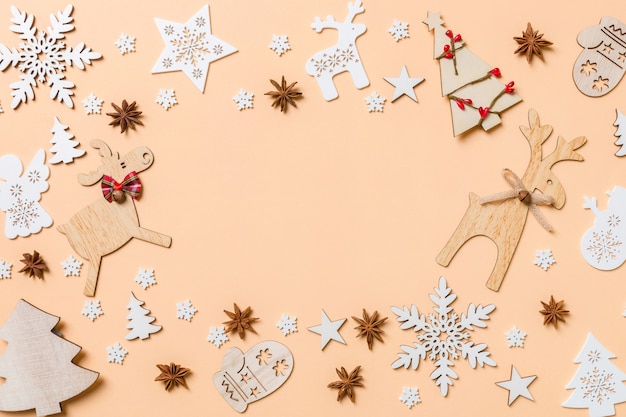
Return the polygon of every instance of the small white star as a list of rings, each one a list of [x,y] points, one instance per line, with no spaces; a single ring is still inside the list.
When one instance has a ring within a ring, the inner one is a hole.
[[[339,333],[339,328],[346,322],[346,318],[341,319],[333,321],[331,321],[323,309],[321,319],[322,323],[316,326],[310,327],[307,329],[310,331],[320,335],[321,337],[321,349],[323,350],[330,341],[334,340],[343,344],[347,344]]]
[[[424,78],[410,78],[405,64],[403,66],[400,74],[398,78],[387,77],[383,79],[395,87],[394,93],[391,102],[392,102],[399,98],[400,96],[405,95],[409,96],[413,101],[417,102],[417,98],[415,94],[414,88],[419,84],[424,81]]]
[[[529,391],[528,386],[538,377],[535,375],[521,378],[516,368],[512,365],[511,372],[511,379],[506,381],[496,382],[496,385],[509,390],[509,396],[508,403],[509,407],[519,396],[522,396],[533,401],[534,399]]]
[[[428,25],[428,30],[431,31],[437,27],[442,25],[445,23],[444,22],[441,18],[441,14],[440,12],[436,12],[436,13],[428,11],[428,14],[427,19],[424,20],[423,23]]]

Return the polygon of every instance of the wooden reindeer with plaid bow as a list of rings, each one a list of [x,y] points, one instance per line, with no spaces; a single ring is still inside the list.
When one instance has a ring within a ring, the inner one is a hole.
[[[537,112],[531,109],[528,114],[530,127],[520,126],[521,131],[528,141],[531,149],[531,159],[522,179],[506,168],[503,172],[504,179],[512,186],[510,190],[481,198],[473,193],[469,193],[470,204],[457,229],[436,258],[437,263],[443,266],[448,266],[454,256],[465,242],[476,236],[486,236],[496,243],[498,252],[495,266],[487,282],[487,287],[495,291],[499,290],[523,231],[529,210],[533,213],[541,225],[548,231],[552,231],[552,227],[542,215],[537,205],[550,205],[559,210],[565,205],[565,191],[561,183],[551,170],[554,164],[564,160],[583,161],[583,157],[575,151],[586,143],[586,137],[578,137],[569,142],[562,137],[558,137],[556,149],[546,157],[542,157],[542,145],[552,133],[552,127],[548,125],[541,126]]]
[[[134,200],[138,198],[142,187],[136,174],[149,168],[154,160],[153,152],[146,147],[138,147],[121,157],[118,152],[112,152],[108,145],[100,140],[93,140],[90,145],[102,156],[102,165],[95,171],[79,174],[78,180],[81,185],[90,186],[100,181],[103,196],[78,212],[65,224],[58,226],[58,230],[65,235],[73,249],[82,257],[91,262],[84,292],[88,296],[94,296],[102,257],[120,248],[133,238],[142,240],[165,247],[171,246],[171,237],[140,227]]]

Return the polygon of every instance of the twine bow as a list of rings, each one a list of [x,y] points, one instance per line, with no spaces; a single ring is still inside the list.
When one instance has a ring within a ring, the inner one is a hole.
[[[123,181],[119,183],[110,176],[104,175],[101,182],[101,186],[104,197],[108,202],[112,202],[114,197],[114,191],[121,191],[129,194],[133,199],[137,199],[141,193],[142,185],[135,171],[133,171],[126,175]]]
[[[527,205],[532,213],[543,228],[550,232],[554,229],[549,223],[536,205],[551,205],[554,201],[553,197],[540,193],[531,193],[525,188],[520,178],[513,172],[507,168],[502,171],[502,175],[513,189],[483,197],[479,201],[480,204],[505,200],[512,198],[517,198],[523,203]]]

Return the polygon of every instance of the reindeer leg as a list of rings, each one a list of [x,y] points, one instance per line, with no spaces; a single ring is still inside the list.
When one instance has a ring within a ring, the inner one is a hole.
[[[327,101],[335,100],[338,96],[338,92],[331,76],[321,76],[316,78],[323,95],[323,98]]]
[[[370,83],[366,73],[363,66],[359,65],[354,67],[350,71],[351,75],[356,88],[361,89],[367,87]]]
[[[494,268],[487,281],[486,286],[490,289],[497,292],[500,287],[511,262],[512,258],[517,246],[518,241],[516,242],[510,242],[506,243],[502,242],[496,242],[498,249],[496,262]]]
[[[137,227],[136,229],[132,231],[132,236],[138,239],[145,241],[164,247],[171,247],[172,238],[166,235],[153,231],[141,227]]]
[[[452,259],[467,240],[477,235],[476,230],[476,220],[479,214],[478,208],[481,206],[478,204],[479,196],[473,193],[470,193],[470,204],[466,212],[457,228],[444,247],[436,257],[436,262],[440,265],[446,267],[449,265]]]
[[[92,255],[89,260],[90,265],[86,282],[84,290],[84,295],[91,297],[95,296],[95,291],[97,283],[101,261],[101,256]]]

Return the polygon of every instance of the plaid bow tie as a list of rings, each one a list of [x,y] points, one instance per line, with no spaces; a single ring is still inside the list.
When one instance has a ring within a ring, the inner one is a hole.
[[[124,180],[120,184],[110,176],[104,175],[101,182],[102,191],[105,199],[109,202],[113,202],[113,191],[120,190],[129,194],[133,199],[137,199],[139,196],[141,191],[142,185],[135,171],[133,171],[125,176]]]

